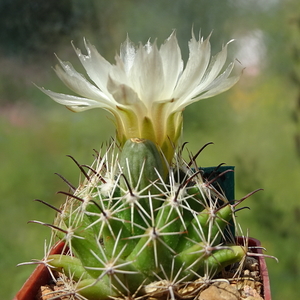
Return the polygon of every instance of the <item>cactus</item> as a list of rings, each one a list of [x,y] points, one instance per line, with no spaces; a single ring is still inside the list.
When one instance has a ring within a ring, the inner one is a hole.
[[[117,141],[113,141],[109,146],[98,153],[92,166],[81,165],[74,159],[85,178],[77,188],[69,184],[71,192],[60,192],[67,196],[65,203],[58,211],[53,225],[41,223],[52,228],[52,240],[63,240],[67,251],[63,254],[46,256],[44,262],[50,270],[59,271],[74,284],[68,293],[79,299],[102,300],[120,297],[157,296],[164,290],[173,300],[182,287],[205,278],[211,279],[230,265],[243,261],[248,251],[247,246],[236,245],[228,230],[228,224],[235,223],[236,206],[250,195],[238,201],[230,202],[215,183],[218,178],[205,179],[196,162],[197,154],[187,163],[183,158],[181,149],[176,146],[182,130],[182,110],[190,103],[215,95],[228,89],[238,80],[238,76],[229,78],[234,64],[229,65],[222,74],[218,75],[226,60],[227,45],[210,61],[210,48],[209,39],[196,41],[193,33],[189,46],[190,56],[185,71],[174,31],[159,51],[155,43],[136,48],[128,38],[121,47],[121,53],[116,58],[116,65],[112,66],[86,41],[87,56],[76,50],[78,56],[95,85],[91,84],[68,63],[60,61],[61,68],[56,69],[58,76],[81,97],[60,94],[41,89],[59,103],[74,111],[80,111],[95,107],[104,108],[114,115],[117,127]],[[99,66],[99,77],[94,71]]]
[[[95,166],[89,167],[87,172],[79,165],[85,176],[85,181],[72,193],[67,193],[67,200],[58,213],[52,228],[53,238],[64,240],[69,250],[69,254],[49,255],[46,259],[49,268],[60,271],[77,283],[74,293],[91,300],[105,300],[110,298],[134,295],[144,295],[153,283],[168,280],[175,276],[176,280],[172,288],[172,294],[185,282],[190,282],[203,277],[212,278],[227,266],[242,261],[248,251],[246,246],[235,245],[233,239],[229,243],[225,237],[225,230],[230,221],[234,219],[235,208],[243,199],[232,204],[227,201],[226,196],[213,185],[213,180],[205,181],[201,170],[192,168],[190,163],[186,163],[181,156],[177,155],[175,162],[168,166],[168,177],[164,177],[163,166],[166,162],[154,143],[148,140],[136,138],[127,140],[122,150],[113,143],[101,156],[98,152]]]

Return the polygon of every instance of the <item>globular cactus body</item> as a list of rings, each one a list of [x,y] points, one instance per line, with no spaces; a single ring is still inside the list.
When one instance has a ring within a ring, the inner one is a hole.
[[[171,280],[175,275],[178,282],[190,281],[204,277],[212,277],[230,264],[241,261],[247,252],[246,247],[224,243],[224,229],[234,217],[234,205],[229,203],[223,194],[210,184],[206,184],[200,171],[191,168],[179,155],[174,165],[168,165],[154,143],[148,140],[140,139],[130,139],[125,144],[119,156],[115,147],[110,147],[108,152],[98,159],[96,167],[90,167],[90,171],[86,179],[73,195],[69,195],[55,221],[54,235],[65,241],[72,255],[53,255],[48,257],[49,266],[62,271],[77,282],[77,292],[88,299],[106,300],[111,297],[128,296],[138,293],[143,295],[146,286],[158,280]]]

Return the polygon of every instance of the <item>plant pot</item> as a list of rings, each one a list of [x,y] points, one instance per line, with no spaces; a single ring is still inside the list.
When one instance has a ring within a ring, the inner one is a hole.
[[[258,260],[259,264],[259,268],[263,286],[263,292],[264,300],[271,300],[271,294],[270,283],[267,266],[265,260],[264,256],[255,256]],[[248,246],[253,247],[257,247],[252,249],[253,250],[252,252],[254,253],[263,254],[260,241],[256,239],[252,238],[248,238]],[[243,244],[243,243],[245,239],[244,237],[237,237],[236,240],[238,244]]]
[[[34,300],[41,286],[45,285],[50,282],[51,276],[49,271],[45,265],[41,264],[36,267],[36,268],[24,284],[20,291],[16,295],[13,300]],[[265,258],[262,256],[255,257],[258,259],[259,264],[259,268],[262,280],[263,288],[263,292],[264,300],[271,300],[271,296],[270,283]],[[252,252],[255,253],[262,254],[261,244],[259,240],[252,238],[248,238],[247,242],[249,247],[257,247],[252,249]],[[63,241],[59,242],[51,249],[50,254],[61,254],[65,247],[65,245]],[[237,237],[236,239],[238,244],[245,244],[245,237]]]
[[[41,286],[45,285],[50,281],[51,277],[50,273],[46,266],[43,264],[39,264],[30,276],[16,295],[13,300],[32,300],[36,299],[36,296]],[[65,247],[65,243],[61,241],[56,244],[53,247],[50,252],[50,254],[59,254],[63,252]]]

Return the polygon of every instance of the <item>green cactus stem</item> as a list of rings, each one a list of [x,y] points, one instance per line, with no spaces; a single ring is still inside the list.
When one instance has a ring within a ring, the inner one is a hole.
[[[214,179],[205,180],[201,171],[195,170],[178,155],[174,163],[168,166],[168,173],[164,172],[164,159],[152,141],[141,139],[130,139],[125,144],[123,150],[111,145],[103,155],[98,157],[94,167],[88,167],[84,182],[72,193],[66,193],[67,201],[59,211],[52,229],[55,236],[66,241],[75,257],[63,255],[53,255],[48,257],[49,265],[77,281],[77,293],[91,300],[103,300],[124,295],[144,294],[143,286],[150,284],[160,278],[171,278],[174,273],[178,282],[192,281],[198,278],[213,276],[231,264],[241,261],[247,253],[247,247],[225,244],[224,238],[227,225],[234,220],[236,207],[240,203],[249,195],[237,202],[229,202],[224,194],[213,186]]]

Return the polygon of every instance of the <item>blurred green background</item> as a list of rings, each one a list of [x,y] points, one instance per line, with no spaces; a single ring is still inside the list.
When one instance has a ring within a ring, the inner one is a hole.
[[[219,51],[224,43],[231,39],[237,40],[229,46],[230,59],[237,58],[245,68],[242,79],[234,88],[224,94],[195,104],[185,110],[185,117],[183,141],[188,141],[189,149],[194,153],[207,142],[215,142],[200,155],[198,162],[203,167],[224,163],[236,166],[236,199],[255,189],[264,188],[245,203],[252,208],[238,213],[238,220],[242,225],[245,234],[260,239],[268,254],[277,256],[279,263],[267,258],[269,270],[273,299],[297,299],[300,282],[300,204],[298,198],[300,191],[300,2],[296,0],[162,0],[25,0],[0,0],[0,178],[0,299],[11,299],[32,271],[34,266],[15,267],[19,263],[43,257],[44,241],[49,239],[50,229],[34,224],[27,224],[28,220],[52,221],[55,213],[32,199],[39,198],[58,207],[64,198],[55,192],[66,189],[66,185],[54,173],[60,173],[75,185],[79,180],[79,170],[66,155],[73,155],[80,163],[92,163],[93,148],[97,149],[114,134],[114,128],[106,113],[98,110],[75,114],[56,104],[36,88],[33,83],[55,91],[68,92],[50,68],[57,63],[54,52],[63,60],[68,60],[80,69],[79,63],[70,42],[83,49],[83,37],[88,38],[108,60],[112,62],[121,42],[125,40],[127,33],[134,42],[146,42],[149,37],[158,39],[158,44],[162,43],[175,27],[185,60],[188,53],[187,43],[190,38],[192,26],[206,37],[213,31],[211,39],[213,55]]]

